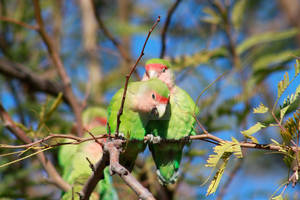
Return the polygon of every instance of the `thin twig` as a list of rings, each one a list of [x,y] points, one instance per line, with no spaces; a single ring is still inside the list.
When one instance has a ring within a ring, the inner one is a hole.
[[[107,138],[109,136],[106,134],[100,134],[100,135],[88,138],[83,138],[72,135],[58,134],[52,134],[44,138],[38,140],[34,142],[32,142],[22,145],[12,145],[0,144],[0,148],[16,149],[21,148],[29,148],[47,141],[53,139],[70,139],[74,141],[75,142],[68,142],[58,143],[50,145],[47,145],[47,147],[52,146],[57,146],[69,144],[78,144],[89,141]]]
[[[131,58],[129,53],[128,52],[122,45],[110,32],[103,22],[101,16],[98,14],[97,9],[95,3],[95,1],[91,0],[92,1],[94,13],[97,21],[100,28],[103,32],[103,33],[113,44],[118,50],[123,59],[128,63],[132,62],[132,58]]]
[[[8,17],[2,16],[0,16],[0,20],[3,21],[12,23],[23,27],[29,29],[33,30],[37,30],[38,28],[37,26],[33,26],[20,21],[18,21],[14,19]]]
[[[42,164],[46,171],[49,176],[58,187],[65,191],[67,191],[72,188],[71,187],[68,183],[65,182],[56,170],[51,161],[47,159],[43,153],[42,152],[38,154],[37,155],[39,160]],[[26,143],[32,143],[31,139],[27,136],[25,132],[17,126],[7,112],[6,112],[1,103],[0,104],[0,116],[6,127],[19,139],[23,142]]]
[[[153,25],[149,31],[145,41],[141,52],[139,57],[138,58],[136,62],[132,68],[129,74],[127,76],[126,74],[126,79],[124,88],[122,100],[121,104],[117,117],[116,134],[118,137],[120,124],[121,123],[120,118],[123,113],[123,111],[126,95],[128,84],[130,78],[132,74],[135,70],[137,66],[138,63],[144,54],[144,50],[148,40],[152,32],[157,25],[160,21],[160,17],[159,15],[156,21]]]
[[[10,78],[19,80],[20,81],[24,84],[28,85],[31,91],[40,91],[51,95],[56,97],[61,91],[64,95],[64,101],[69,104],[69,102],[63,89],[63,85],[48,79],[44,78],[28,69],[30,68],[19,63],[14,62],[7,59],[2,58],[1,60],[0,58],[0,73]]]
[[[105,134],[87,138],[81,138],[76,136],[70,135],[58,134],[54,134],[46,137],[42,139],[32,142],[27,140],[27,144],[23,145],[12,145],[0,144],[0,148],[16,149],[23,148],[29,148],[36,145],[40,144],[51,139],[64,138],[74,140],[74,142],[66,142],[53,144],[45,146],[46,147],[54,147],[62,145],[78,144],[89,141],[102,139],[112,137],[110,138],[115,139],[115,135],[109,136],[109,134]],[[212,143],[213,142],[217,145],[223,142],[231,142],[220,138],[209,133],[208,133],[206,134],[205,134],[190,136],[187,139],[186,137],[179,139],[161,139],[159,143],[163,144],[168,143],[189,143],[189,140],[200,140]],[[283,148],[281,146],[269,144],[259,144],[248,142],[239,142],[240,146],[244,148],[261,149],[266,150],[279,151]],[[145,142],[151,140],[151,138],[145,135],[144,140]],[[296,151],[296,146],[291,146],[293,147],[286,147]],[[140,142],[140,140],[132,140],[131,138],[130,142]],[[23,140],[22,136],[23,135],[15,135],[19,138],[21,138],[22,142]],[[0,108],[0,115],[2,115],[3,116],[1,112],[1,106]],[[8,128],[11,126],[6,124]],[[28,139],[26,135],[25,134],[25,138]],[[44,147],[40,146],[39,149]],[[122,139],[125,141],[126,143],[126,139]],[[298,149],[300,148],[299,146]]]
[[[168,11],[166,20],[161,33],[161,45],[162,43],[161,47],[160,58],[163,58],[165,54],[166,48],[166,36],[167,32],[171,19],[172,16],[178,6],[181,1],[182,0],[176,0],[174,4],[170,7]]]
[[[103,158],[99,160],[94,167],[94,171],[85,184],[83,188],[80,192],[79,194],[80,198],[80,200],[88,200],[94,189],[98,183],[98,182],[104,178],[104,170],[106,166],[108,166],[109,157],[108,152],[105,152],[105,150],[102,157]]]
[[[52,40],[48,34],[47,34],[41,14],[41,9],[39,4],[39,0],[33,0],[35,17],[38,25],[38,29],[37,30],[46,46],[49,54],[63,82],[65,94],[70,103],[70,105],[74,113],[76,119],[77,127],[77,132],[78,136],[82,136],[83,132],[82,127],[83,129],[81,114],[82,108],[79,103],[77,99],[73,93],[71,86],[71,82],[69,77],[66,72],[64,66],[56,48]]]

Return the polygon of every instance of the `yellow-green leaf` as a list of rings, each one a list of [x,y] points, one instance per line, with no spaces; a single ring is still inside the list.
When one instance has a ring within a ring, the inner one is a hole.
[[[220,166],[214,177],[209,186],[207,190],[206,196],[207,196],[216,192],[217,189],[221,179],[223,175],[227,164],[230,157],[229,156],[225,158],[224,157],[223,162]]]
[[[296,64],[294,65],[295,69],[295,76],[297,76],[300,72],[300,66],[299,59],[296,59]]]
[[[219,14],[217,13],[212,9],[208,7],[206,7],[203,9],[204,10],[202,11],[208,15],[203,18],[202,18],[201,22],[202,21],[213,24],[219,24],[222,20]]]
[[[264,106],[264,104],[260,103],[260,105],[256,108],[254,108],[253,113],[257,113],[262,114],[267,112],[268,111],[268,107]]]
[[[295,101],[299,98],[300,94],[300,84],[296,89],[295,93],[290,96],[286,97],[284,100],[284,102],[282,106],[280,106],[281,110],[280,108],[280,121],[282,121],[287,111],[292,104],[296,102]]]
[[[299,30],[295,28],[280,32],[269,32],[255,35],[247,39],[240,44],[238,45],[237,50],[238,54],[242,54],[243,53],[250,48],[256,45],[265,43],[277,41],[282,40],[296,36],[298,34]]]
[[[273,197],[272,200],[283,200],[283,198],[281,194],[280,195]]]
[[[255,133],[263,128],[267,127],[266,126],[259,122],[256,123],[256,124],[252,126],[248,129],[240,132],[244,135],[245,135],[249,136]]]
[[[247,0],[240,0],[236,2],[233,8],[232,13],[232,20],[233,24],[236,29],[239,29],[242,21],[243,20],[243,16],[246,8],[247,2]]]

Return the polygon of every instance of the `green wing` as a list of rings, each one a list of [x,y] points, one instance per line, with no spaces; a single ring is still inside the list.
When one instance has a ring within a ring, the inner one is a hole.
[[[135,112],[130,109],[130,105],[132,96],[130,93],[134,94],[131,87],[130,86],[133,84],[130,84],[127,92],[127,98],[126,96],[123,112],[120,119],[121,121],[119,132],[124,134],[125,137],[132,139],[143,140],[145,135],[145,123],[137,112]],[[120,89],[113,97],[110,104],[108,108],[108,122],[109,124],[111,129],[111,133],[114,134],[116,130],[117,124],[117,117],[120,107],[123,94],[123,89]]]
[[[196,121],[195,118],[198,113],[198,109],[195,104],[191,97],[185,91],[180,88],[176,86],[170,98],[170,102],[167,108],[166,114],[162,120],[156,121],[150,121],[147,127],[147,132],[165,139],[180,139],[187,136],[195,134],[194,127]],[[150,144],[149,148],[151,152],[157,168],[157,173],[160,181],[165,185],[170,183],[174,183],[177,179],[178,175],[178,171],[182,157],[182,153],[184,145],[183,143],[164,143],[162,144]]]
[[[63,194],[61,199],[66,200],[72,199],[72,195],[75,200],[80,198],[76,192],[80,192],[82,188],[92,173],[89,163],[86,158],[87,158],[94,164],[101,159],[103,152],[102,148],[96,143],[92,141],[76,145],[64,145],[60,147],[59,152],[59,163],[63,169],[63,179],[69,183],[73,187],[73,191],[71,190]],[[107,170],[104,171],[104,180],[101,180],[98,184],[96,191],[91,195],[90,200],[99,199],[99,194],[101,197],[101,199],[108,200],[108,199],[117,200],[118,198],[117,194],[113,186],[111,177]],[[103,110],[103,108],[95,107],[91,107],[84,111],[83,116],[83,121],[85,125],[92,124],[96,118],[106,119],[106,111]],[[90,130],[94,135],[102,134],[106,132],[106,127],[102,124],[103,125],[98,125]],[[84,137],[90,137],[87,132]],[[69,140],[65,140],[66,142]]]
[[[124,134],[125,137],[131,139],[140,140],[140,142],[133,142],[129,141],[126,145],[125,150],[120,156],[120,164],[126,167],[130,171],[132,170],[136,159],[139,153],[144,151],[146,146],[143,141],[146,132],[145,129],[145,122],[138,113],[131,110],[130,108],[130,104],[136,88],[135,89],[136,84],[130,84],[128,87],[127,95],[124,106],[123,113],[120,119],[121,121],[119,132]],[[123,94],[123,89],[120,89],[113,97],[110,104],[108,108],[108,122],[110,126],[112,134],[115,134],[117,123],[117,117],[120,107]]]

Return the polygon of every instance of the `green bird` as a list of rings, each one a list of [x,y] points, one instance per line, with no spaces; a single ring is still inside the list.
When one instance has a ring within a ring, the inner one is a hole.
[[[165,83],[158,79],[152,79],[147,81],[131,82],[128,86],[127,93],[124,105],[123,113],[120,119],[121,121],[119,131],[121,133],[129,140],[124,150],[120,155],[120,164],[126,168],[130,171],[132,171],[135,161],[139,153],[144,151],[146,145],[144,142],[144,137],[146,134],[146,127],[150,119],[157,119],[161,118],[164,114],[168,103],[169,97],[169,89]],[[124,89],[120,89],[113,97],[108,108],[108,122],[110,126],[112,134],[116,134],[115,133],[117,125],[117,117],[120,107],[122,99]]]
[[[90,142],[85,142],[78,145],[64,145],[60,147],[59,152],[59,163],[63,169],[63,179],[69,183],[73,187],[73,191],[71,190],[64,193],[61,199],[66,200],[72,199],[72,197],[79,200],[79,196],[77,193],[81,191],[84,185],[92,173],[89,163],[87,160],[87,157],[91,163],[95,164],[101,159],[103,154],[103,150],[101,146],[97,143],[93,141],[88,141]],[[106,124],[107,118],[106,110],[102,108],[98,107],[90,107],[83,112],[83,121],[84,127],[95,135],[106,134]],[[118,198],[117,194],[113,186],[111,177],[108,168],[104,170],[104,179],[99,182],[96,191],[92,193],[90,199],[94,200],[98,199],[109,200],[117,200]],[[84,137],[90,137],[89,133],[85,133]],[[65,142],[70,142],[73,140],[65,140]]]
[[[147,129],[147,133],[151,133],[153,136],[165,139],[178,140],[196,134],[194,127],[196,120],[195,118],[198,112],[198,108],[196,107],[195,103],[188,93],[174,84],[174,75],[170,68],[171,66],[169,62],[165,60],[155,58],[157,59],[152,59],[147,62],[145,68],[145,74],[142,80],[146,81],[152,78],[158,78],[167,84],[170,90],[170,98],[166,113],[162,120],[151,120],[148,124]],[[161,183],[165,185],[176,182],[179,174],[178,172],[182,156],[184,145],[184,143],[176,143],[166,142],[168,143],[158,144],[150,143],[149,147],[157,169],[157,174]]]

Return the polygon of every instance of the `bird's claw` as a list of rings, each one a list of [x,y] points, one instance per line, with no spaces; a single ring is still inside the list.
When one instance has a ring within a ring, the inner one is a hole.
[[[125,134],[123,133],[118,133],[116,136],[117,139],[125,139]]]
[[[156,144],[161,142],[161,140],[162,140],[160,136],[155,136],[151,134],[150,134],[145,135],[149,138],[146,140],[150,143]]]
[[[183,142],[186,144],[190,143],[191,141],[190,136],[186,136],[183,138]]]

